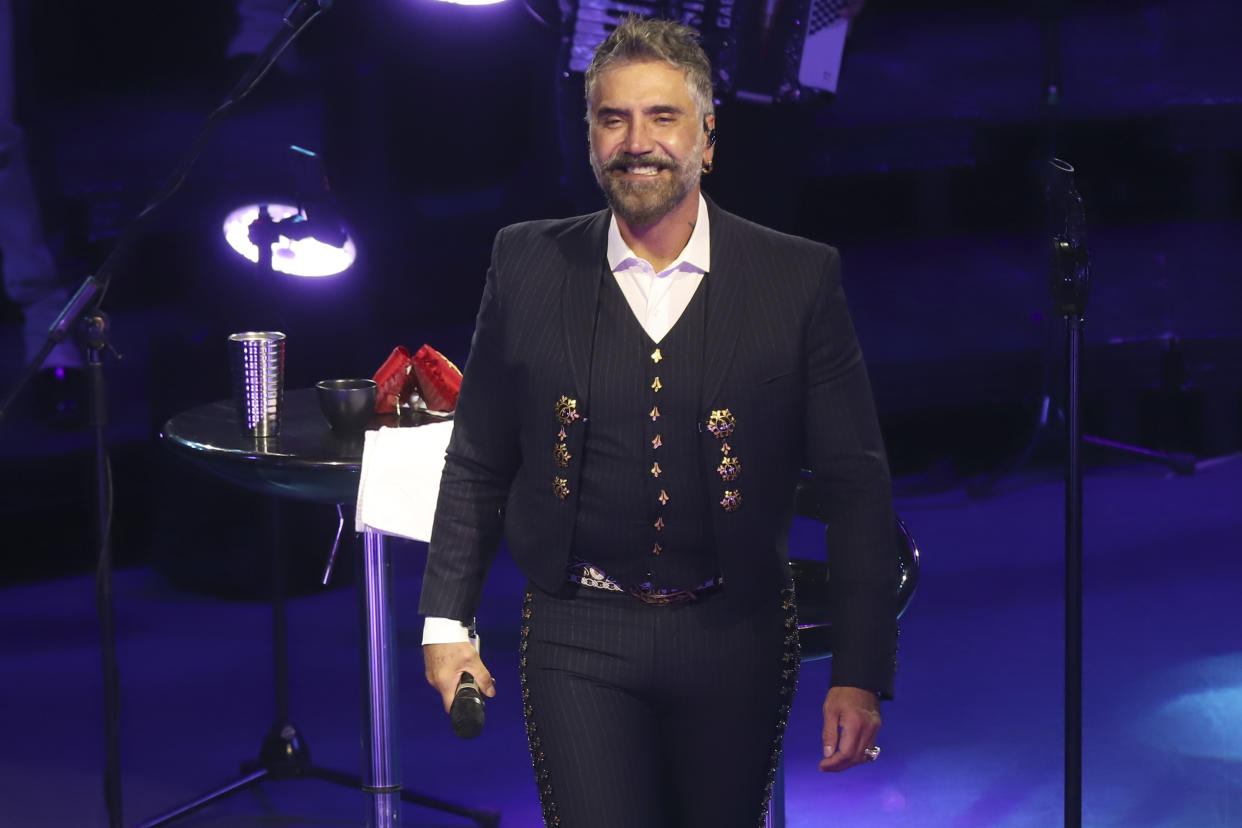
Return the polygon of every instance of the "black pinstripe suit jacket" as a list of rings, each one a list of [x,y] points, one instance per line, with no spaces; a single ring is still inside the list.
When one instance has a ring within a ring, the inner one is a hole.
[[[722,441],[704,427],[696,434],[711,502],[720,502],[726,490],[741,492],[740,509],[713,507],[712,530],[726,589],[767,589],[788,579],[786,546],[799,470],[808,466],[828,496],[830,586],[834,636],[833,684],[859,686],[891,695],[896,652],[894,519],[888,470],[868,379],[842,291],[838,253],[829,246],[771,231],[721,210],[709,201],[712,269],[699,289],[707,291],[703,424],[711,411],[729,410],[736,425],[727,440],[742,469],[736,481],[726,484],[717,473]],[[605,259],[609,211],[569,219],[529,222],[503,228],[496,237],[441,483],[420,604],[422,614],[469,620],[476,610],[484,579],[503,534],[517,565],[539,586],[553,592],[563,585],[574,530],[582,443],[592,410],[588,390],[595,312],[602,278],[612,278]],[[553,455],[562,427],[571,460],[563,469]]]

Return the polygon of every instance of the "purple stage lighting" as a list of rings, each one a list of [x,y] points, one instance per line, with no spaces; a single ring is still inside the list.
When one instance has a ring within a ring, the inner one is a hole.
[[[343,246],[334,246],[310,237],[295,240],[281,234],[271,246],[271,270],[295,276],[315,278],[336,275],[348,269],[356,259],[356,249],[352,239],[345,238]],[[259,248],[250,240],[250,227],[259,218],[260,204],[250,204],[232,211],[225,220],[223,226],[226,241],[235,251],[254,263],[259,262]],[[300,215],[297,206],[269,203],[267,207],[269,220],[279,222]]]

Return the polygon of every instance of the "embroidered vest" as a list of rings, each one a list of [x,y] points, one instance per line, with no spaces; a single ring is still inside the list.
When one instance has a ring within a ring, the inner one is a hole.
[[[622,586],[649,585],[657,590],[695,587],[719,573],[711,543],[708,489],[698,448],[707,281],[698,289],[682,316],[659,344],[650,339],[634,315],[614,279],[606,276],[601,286],[591,372],[590,419],[585,436],[572,558],[596,566]]]

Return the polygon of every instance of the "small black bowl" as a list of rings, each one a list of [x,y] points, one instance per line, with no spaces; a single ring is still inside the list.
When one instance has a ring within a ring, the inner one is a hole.
[[[322,413],[329,424],[336,431],[346,433],[364,431],[370,422],[374,412],[377,394],[377,383],[370,379],[335,379],[321,381],[316,384],[317,393]]]

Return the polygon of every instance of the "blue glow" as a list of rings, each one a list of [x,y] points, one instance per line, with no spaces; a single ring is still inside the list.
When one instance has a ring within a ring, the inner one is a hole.
[[[1242,762],[1242,655],[1232,654],[1200,659],[1185,665],[1181,674],[1195,685],[1189,688],[1184,684],[1147,716],[1141,726],[1146,741],[1159,741],[1160,746],[1190,756]]]
[[[1162,725],[1178,729],[1170,732],[1178,733],[1175,746],[1179,752],[1197,757],[1242,760],[1242,683],[1228,687],[1211,688],[1183,694],[1166,703],[1155,715]]]

